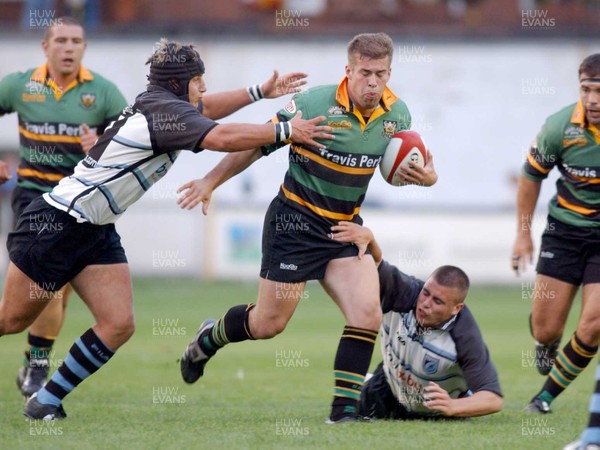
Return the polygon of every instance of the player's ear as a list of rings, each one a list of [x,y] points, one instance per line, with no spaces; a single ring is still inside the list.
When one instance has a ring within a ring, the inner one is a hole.
[[[346,65],[345,68],[345,73],[347,77],[350,75],[351,71],[350,67],[348,66],[350,65]]]
[[[462,302],[454,306],[453,310],[452,315],[455,315],[459,313],[462,309],[464,306],[464,302]]]

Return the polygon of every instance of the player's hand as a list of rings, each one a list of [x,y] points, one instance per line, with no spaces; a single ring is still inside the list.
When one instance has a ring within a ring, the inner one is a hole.
[[[520,232],[517,237],[513,246],[511,257],[511,267],[517,276],[518,276],[526,270],[528,264],[533,264],[533,254],[534,248],[530,233]]]
[[[9,165],[5,162],[0,160],[0,184],[2,184],[6,182],[12,178],[12,174],[11,174]]]
[[[81,126],[82,130],[81,139],[81,144],[83,152],[87,155],[89,151],[97,141],[98,137],[89,127],[86,123]]]
[[[419,166],[411,164],[399,167],[400,174],[405,181],[402,185],[408,185],[412,184],[427,187],[434,185],[438,179],[437,173],[434,168],[433,157],[429,150],[427,150],[427,162],[423,168]]]
[[[207,215],[209,204],[210,206],[211,197],[213,190],[212,184],[204,178],[201,179],[193,180],[181,186],[177,191],[178,194],[183,192],[183,194],[178,198],[177,203],[183,209],[190,210],[194,208],[201,202],[203,203],[202,208],[203,215]]]
[[[430,382],[424,389],[423,400],[423,405],[428,408],[435,411],[440,411],[443,415],[448,416],[454,415],[453,409],[452,407],[455,400],[450,397],[447,391],[434,382]]]
[[[261,85],[261,88],[264,98],[276,98],[288,94],[296,93],[301,91],[301,87],[307,83],[305,79],[308,75],[302,72],[294,72],[279,76],[278,70],[274,70],[271,77]]]
[[[297,143],[310,145],[322,149],[326,146],[314,140],[317,139],[326,139],[333,140],[334,138],[332,127],[318,124],[325,122],[327,117],[321,116],[308,120],[302,119],[302,111],[298,111],[297,114],[289,121],[292,125],[292,141]]]
[[[368,228],[352,222],[340,221],[338,224],[331,227],[332,232],[330,236],[332,239],[341,242],[354,243],[357,247],[359,251],[358,255],[358,259],[362,259],[367,249],[369,244],[374,238],[372,231]]]

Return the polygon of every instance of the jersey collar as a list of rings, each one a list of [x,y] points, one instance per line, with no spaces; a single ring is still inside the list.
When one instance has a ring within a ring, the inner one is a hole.
[[[80,65],[79,72],[77,78],[71,83],[64,90],[60,89],[52,79],[48,79],[48,67],[46,62],[35,69],[30,80],[45,84],[53,90],[56,100],[59,101],[62,96],[68,91],[73,88],[79,83],[83,83],[95,79],[92,73],[82,65]]]
[[[594,125],[587,122],[585,115],[585,109],[582,104],[580,99],[577,103],[572,114],[570,121],[572,123],[580,126],[580,128],[588,128],[592,133],[597,143],[600,143],[600,130]]]
[[[353,105],[349,97],[347,85],[348,80],[346,75],[341,81],[338,86],[336,92],[336,99],[338,103],[345,107],[347,111],[353,111]],[[398,98],[386,85],[382,97],[380,101],[380,105],[384,110],[386,112],[390,110],[392,104],[396,102]]]

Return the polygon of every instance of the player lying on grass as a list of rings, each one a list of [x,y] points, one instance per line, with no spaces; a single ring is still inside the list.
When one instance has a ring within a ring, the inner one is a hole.
[[[320,146],[314,138],[331,139],[330,127],[316,125],[326,119],[322,116],[307,121],[296,115],[285,129],[279,125],[219,124],[200,113],[206,87],[203,79],[204,64],[194,48],[162,39],[150,59],[149,86],[103,134],[84,159],[75,168],[73,175],[62,179],[52,191],[33,201],[20,217],[16,230],[7,238],[10,261],[0,305],[0,335],[21,332],[38,316],[52,297],[51,293],[69,282],[93,314],[96,323],[74,343],[64,361],[45,386],[26,403],[24,412],[28,418],[52,420],[66,417],[61,402],[76,386],[103,366],[134,333],[133,296],[127,260],[113,223],[170,169],[181,150],[199,152],[205,148],[220,151],[240,151],[290,138],[304,144]],[[214,116],[235,110],[251,102],[247,92],[241,89],[219,97],[211,107]],[[296,84],[292,79],[283,84],[294,91]]]
[[[474,317],[464,303],[469,287],[469,279],[461,269],[453,266],[441,266],[424,282],[406,274],[382,259],[382,252],[370,229],[351,222],[341,222],[332,228],[334,241],[356,243],[361,258],[369,248],[378,268],[383,319],[380,330],[383,361],[378,366],[374,374],[363,386],[360,398],[359,414],[375,418],[407,419],[440,416],[459,417],[480,416],[500,411],[503,403],[498,377]]]

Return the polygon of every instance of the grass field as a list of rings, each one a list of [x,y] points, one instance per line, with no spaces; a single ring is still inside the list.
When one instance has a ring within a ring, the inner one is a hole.
[[[273,340],[232,345],[222,351],[208,364],[205,377],[191,387],[181,380],[177,360],[201,321],[208,316],[219,316],[231,306],[255,300],[256,284],[210,283],[191,280],[134,280],[137,332],[109,364],[65,399],[64,405],[69,417],[63,421],[29,424],[21,414],[23,403],[14,384],[14,377],[21,361],[26,336],[5,336],[0,339],[0,357],[2,372],[0,379],[0,448],[124,449],[209,448],[240,449],[318,448],[337,449],[417,449],[558,449],[578,436],[587,419],[588,400],[592,389],[594,367],[589,368],[553,405],[554,413],[542,417],[522,414],[521,410],[544,381],[531,366],[532,340],[528,334],[527,319],[531,304],[519,286],[514,288],[474,287],[467,300],[479,323],[499,373],[505,397],[502,413],[461,422],[381,422],[332,426],[324,425],[331,398],[333,356],[344,323],[340,313],[317,284],[310,284],[306,296],[285,332]],[[67,321],[50,365],[57,366],[74,340],[93,323],[91,317],[79,299],[73,298],[69,307]],[[571,313],[568,331],[572,333],[579,307]],[[382,359],[377,345],[372,367]]]

